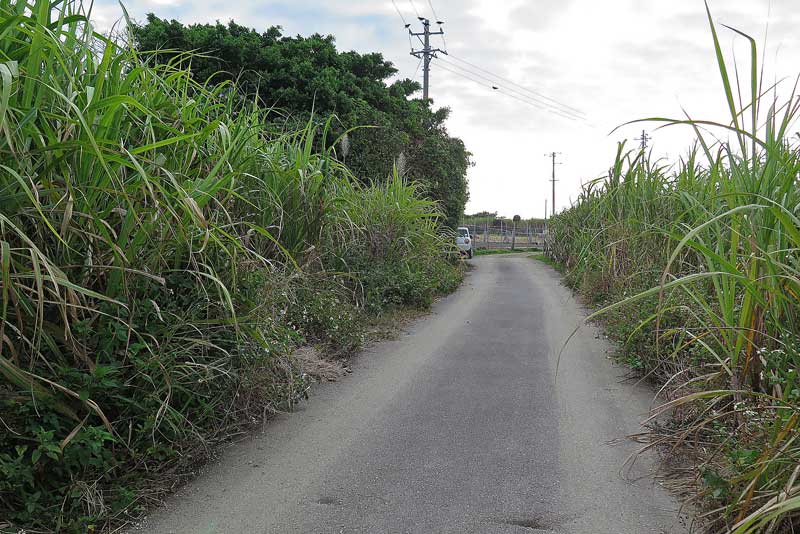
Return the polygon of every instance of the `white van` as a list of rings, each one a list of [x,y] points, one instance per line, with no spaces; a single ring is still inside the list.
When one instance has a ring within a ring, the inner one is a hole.
[[[473,241],[468,228],[466,227],[457,227],[456,243],[459,250],[470,258],[474,257],[473,256]]]

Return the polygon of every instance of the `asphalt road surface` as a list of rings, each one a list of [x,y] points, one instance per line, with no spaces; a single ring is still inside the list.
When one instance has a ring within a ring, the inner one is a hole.
[[[233,533],[373,534],[416,533],[534,533],[639,534],[688,532],[678,515],[678,503],[650,477],[655,459],[640,457],[630,470],[624,466],[639,445],[620,438],[636,432],[651,404],[653,391],[624,380],[625,370],[612,364],[596,328],[584,326],[564,349],[556,377],[556,360],[565,340],[585,315],[551,268],[522,254],[475,258],[474,269],[456,293],[436,304],[432,313],[416,321],[400,339],[376,344],[355,359],[352,373],[339,382],[315,387],[311,400],[294,413],[269,422],[258,436],[224,450],[223,457],[154,513],[139,527],[146,532],[200,534]]]

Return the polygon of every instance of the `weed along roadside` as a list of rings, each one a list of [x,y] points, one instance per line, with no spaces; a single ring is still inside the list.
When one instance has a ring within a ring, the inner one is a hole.
[[[574,54],[559,43],[540,57],[498,47],[538,36],[538,25],[486,47],[466,27],[451,54],[433,2],[345,2],[216,2],[223,23],[193,23],[211,13],[203,2],[166,2],[164,14],[188,17],[183,23],[140,11],[157,2],[131,2],[140,23],[112,0],[0,0],[0,534],[118,533],[132,525],[158,533],[463,532],[686,533],[688,526],[666,484],[697,513],[696,530],[705,534],[791,534],[800,528],[800,94],[765,84],[756,42],[735,29],[735,40],[749,49],[748,65],[726,63],[723,39],[705,7],[729,117],[722,121],[648,119],[696,137],[693,149],[671,166],[648,151],[646,131],[637,150],[621,142],[608,176],[582,185],[577,201],[560,189],[581,178],[568,167],[556,177],[556,147],[548,147],[548,198],[542,219],[533,211],[535,139],[581,141],[583,163],[603,141],[588,132],[603,121],[561,101],[574,93],[610,111],[630,88],[655,88],[671,76],[616,78],[627,62],[571,37],[599,27],[610,42],[614,20],[599,23],[597,3],[583,0],[584,29],[567,16],[547,17],[548,38],[578,42]],[[636,443],[621,438],[640,429],[637,416],[651,408],[648,387],[619,383],[602,333],[593,326],[579,333],[583,309],[560,279],[595,309],[589,314],[619,346],[618,358],[658,392]],[[388,12],[411,45],[417,71],[366,49],[391,50],[384,25]],[[556,100],[506,77],[555,73],[578,72]],[[518,62],[502,77],[461,58],[459,45]],[[254,30],[229,19],[256,10],[309,31],[305,38],[253,17]],[[510,219],[490,210],[465,215],[472,169],[473,192],[496,198]],[[634,34],[636,48],[615,41],[606,49],[679,57],[691,46],[643,46]],[[537,13],[511,3],[490,6],[510,27]],[[408,335],[366,348],[402,322],[434,309],[422,321],[409,321]],[[496,151],[479,166],[451,126],[473,141],[472,150]],[[457,25],[483,19],[466,3]],[[340,26],[343,45],[317,30]],[[461,92],[463,79],[481,84],[483,93]],[[330,387],[319,385],[353,370],[353,378]],[[512,105],[545,115],[523,119]],[[652,481],[655,449],[663,477]],[[110,4],[123,18],[109,26]],[[657,13],[656,3],[631,16]]]
[[[609,177],[587,184],[575,205],[549,220],[548,258],[562,267],[567,283],[599,309],[592,314],[621,345],[621,359],[659,387],[659,405],[648,423],[648,433],[638,438],[666,453],[665,473],[677,491],[702,512],[699,521],[712,532],[795,532],[800,510],[800,434],[798,430],[800,348],[798,253],[800,246],[799,194],[800,148],[791,125],[796,121],[799,101],[795,93],[782,102],[763,95],[756,43],[748,38],[752,53],[748,78],[742,75],[738,94],[746,100],[740,105],[730,65],[726,64],[710,13],[709,20],[730,115],[730,124],[676,120],[667,124],[688,124],[698,134],[696,147],[672,169],[650,159],[648,152],[620,147]],[[727,131],[731,139],[712,145],[711,134],[700,133],[709,128]]]
[[[343,134],[334,117],[311,116],[278,129],[271,110],[257,105],[230,80],[215,85],[197,78],[180,60],[160,64],[148,55],[92,32],[80,2],[0,0],[0,363],[0,532],[108,532],[157,502],[213,455],[214,447],[276,411],[288,410],[306,396],[310,382],[362,345],[368,322],[397,311],[427,309],[435,296],[453,291],[462,280],[462,268],[439,203],[396,169],[379,180],[359,180],[341,160]]]

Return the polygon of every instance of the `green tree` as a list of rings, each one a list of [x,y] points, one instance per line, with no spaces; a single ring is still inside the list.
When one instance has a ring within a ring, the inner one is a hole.
[[[405,175],[420,183],[426,195],[440,203],[450,226],[456,226],[468,198],[466,175],[471,156],[460,139],[450,136],[444,124],[450,111],[445,108],[435,110],[414,95],[421,88],[417,82],[407,79],[388,82],[398,71],[378,53],[339,52],[334,37],[318,35],[289,37],[283,35],[280,27],[274,26],[261,33],[235,23],[198,24],[186,25],[149,14],[146,23],[135,27],[134,34],[140,51],[151,53],[155,62],[188,62],[196,80],[220,83],[235,80],[248,97],[256,94],[261,105],[276,109],[275,120],[305,122],[313,114],[323,121],[333,114],[339,119],[339,133],[356,128],[348,134],[347,147],[340,147],[340,157],[360,180],[367,182],[383,182],[401,158]]]

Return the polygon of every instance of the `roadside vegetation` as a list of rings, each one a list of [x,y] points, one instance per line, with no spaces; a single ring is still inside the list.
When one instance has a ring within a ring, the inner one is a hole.
[[[436,109],[421,99],[411,97],[422,89],[418,82],[408,79],[389,80],[398,71],[378,53],[363,54],[337,50],[334,36],[284,36],[280,27],[273,27],[261,32],[236,24],[184,24],[150,14],[144,24],[132,27],[136,46],[153,61],[187,67],[196,81],[206,84],[224,84],[235,82],[240,92],[263,107],[274,110],[269,119],[279,128],[299,128],[313,118],[322,124],[332,117],[331,127],[334,138],[344,135],[338,147],[339,155],[359,182],[365,184],[383,182],[396,165],[409,180],[416,182],[422,194],[438,202],[448,225],[455,229],[468,198],[466,171],[471,164],[470,155],[460,139],[450,136],[444,125],[450,111],[446,108]]]
[[[528,257],[535,260],[539,261],[553,268],[559,272],[563,274],[564,270],[564,265],[555,260],[549,255],[546,253],[536,253],[528,255]]]
[[[709,12],[709,22],[731,119],[726,125],[691,119],[649,119],[663,123],[693,128],[698,142],[688,156],[672,166],[621,146],[608,177],[586,185],[577,204],[550,221],[547,254],[565,268],[567,282],[601,309],[589,317],[603,319],[609,331],[623,344],[623,358],[640,373],[664,387],[658,392],[663,403],[655,412],[644,440],[680,461],[667,463],[674,486],[700,508],[707,528],[715,532],[792,532],[800,523],[800,381],[797,376],[800,365],[800,264],[797,256],[800,249],[800,150],[796,130],[800,100],[794,92],[780,100],[778,88],[763,85],[755,40],[736,32],[751,45],[750,69],[733,73],[721,50],[715,25]]]
[[[0,0],[0,531],[99,533],[136,515],[182,481],[212,454],[213,447],[275,411],[289,409],[306,396],[312,378],[294,353],[308,345],[328,359],[348,355],[363,342],[367,319],[401,307],[426,308],[435,295],[451,291],[461,282],[461,267],[438,202],[391,165],[380,180],[359,180],[343,162],[343,132],[333,116],[281,123],[234,80],[200,81],[187,66],[193,56],[184,54],[163,63],[135,48],[93,33],[80,2]]]

